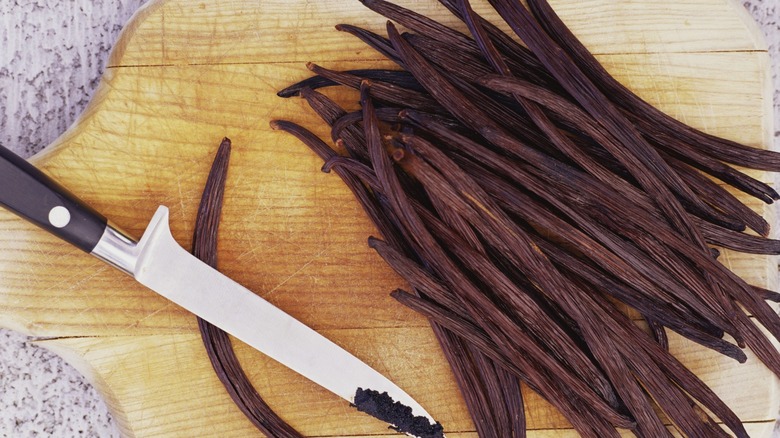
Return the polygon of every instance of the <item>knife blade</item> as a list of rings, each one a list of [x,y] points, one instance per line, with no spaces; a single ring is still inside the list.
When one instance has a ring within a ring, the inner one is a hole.
[[[141,284],[214,325],[349,402],[358,409],[390,424],[394,429],[419,438],[436,438],[444,436],[441,425],[413,398],[387,378],[347,351],[246,288],[199,260],[179,245],[170,232],[168,207],[160,206],[138,242],[110,223],[106,218],[34,166],[0,145],[0,205],[114,267],[132,276]]]

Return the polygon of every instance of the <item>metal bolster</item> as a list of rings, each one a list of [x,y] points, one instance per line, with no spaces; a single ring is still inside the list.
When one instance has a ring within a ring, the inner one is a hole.
[[[137,242],[125,233],[121,231],[109,222],[107,225],[101,238],[90,254],[131,276],[135,275],[134,274],[140,250]]]

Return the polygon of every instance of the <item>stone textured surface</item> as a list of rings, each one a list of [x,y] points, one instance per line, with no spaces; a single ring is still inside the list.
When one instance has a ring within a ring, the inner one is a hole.
[[[775,129],[774,142],[775,149],[780,151],[780,0],[752,0],[743,2],[744,6],[751,14],[760,26],[764,33],[772,60],[772,64],[771,68],[774,85],[774,125]]]
[[[83,377],[58,357],[44,349],[29,345],[25,336],[2,329],[0,336],[0,420],[0,436],[9,438],[44,437],[119,437],[118,433],[102,399],[90,384],[84,381]]]
[[[109,51],[123,25],[134,11],[147,0],[3,0],[0,4],[0,86],[0,109],[0,144],[28,155],[48,144],[68,127],[90,99],[91,93],[97,85]]]
[[[110,49],[123,25],[144,0],[2,0],[0,4],[0,143],[27,157],[51,142],[73,122],[86,104],[98,82]],[[57,357],[31,344],[21,335],[0,329],[0,437],[110,437],[119,436],[104,403],[96,392],[73,368]],[[775,83],[775,144],[780,151],[780,0],[750,0],[743,3],[764,30],[773,58],[773,75]]]

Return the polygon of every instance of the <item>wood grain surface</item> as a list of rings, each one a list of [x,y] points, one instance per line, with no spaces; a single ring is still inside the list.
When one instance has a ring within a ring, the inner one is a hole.
[[[356,354],[407,390],[456,436],[472,436],[473,427],[426,321],[393,301],[387,293],[403,284],[365,244],[374,229],[337,177],[318,172],[322,163],[296,140],[268,128],[272,117],[296,120],[326,137],[322,126],[300,99],[280,100],[274,92],[310,74],[303,65],[309,60],[333,68],[390,66],[374,52],[332,26],[345,22],[380,30],[386,21],[355,2],[252,1],[202,2],[171,0],[151,3],[127,26],[93,102],[73,128],[32,160],[133,235],[140,235],[158,204],[170,206],[174,236],[186,247],[191,237],[195,211],[213,154],[223,135],[232,138],[234,146],[220,237],[220,270]],[[126,436],[246,436],[256,433],[233,405],[213,374],[200,342],[193,316],[109,268],[5,212],[0,212],[0,325],[39,337],[40,343],[70,360],[103,391]],[[552,5],[614,75],[652,103],[693,126],[752,145],[769,147],[772,133],[768,57],[752,21],[734,0],[639,1],[555,0]],[[242,362],[259,391],[281,415],[307,436],[375,436],[389,433],[384,425],[352,410],[345,402],[237,342]],[[755,358],[742,366],[673,338],[675,354],[716,390],[759,437],[769,437],[779,400],[777,382]],[[777,289],[777,259],[726,252],[722,260],[752,284]],[[565,419],[532,393],[528,393],[528,418],[533,437],[567,436]],[[455,23],[432,1],[407,3],[416,10]],[[333,89],[329,94],[354,106],[357,94]],[[756,209],[775,223],[772,209],[752,202]],[[775,176],[762,172],[751,173],[770,183]]]

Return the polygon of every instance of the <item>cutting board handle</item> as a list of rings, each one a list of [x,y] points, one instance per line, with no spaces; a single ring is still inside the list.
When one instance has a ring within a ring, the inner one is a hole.
[[[14,213],[70,243],[88,253],[92,252],[106,229],[107,219],[41,171],[9,150],[0,146],[0,204]]]

